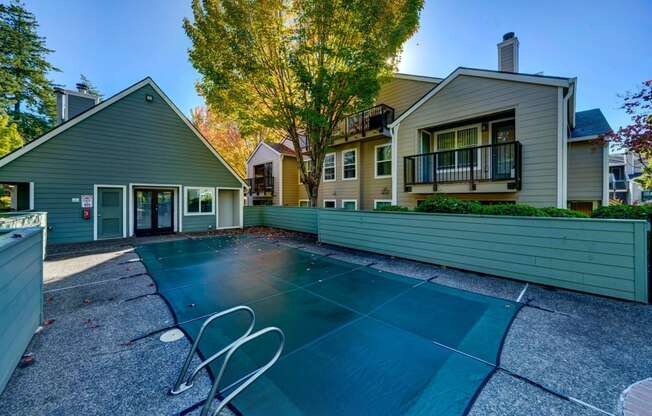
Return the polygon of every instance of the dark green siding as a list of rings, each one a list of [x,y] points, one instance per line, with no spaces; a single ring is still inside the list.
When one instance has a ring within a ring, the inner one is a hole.
[[[155,91],[149,84],[137,90],[18,158],[0,169],[0,181],[35,182],[35,210],[48,211],[48,221],[52,228],[48,236],[49,242],[60,243],[93,240],[93,220],[83,220],[79,202],[71,202],[72,198],[78,198],[83,194],[93,194],[93,184],[126,185],[130,183],[175,184],[187,186],[236,187],[242,186],[234,175],[216,158]],[[197,231],[215,227],[215,215],[183,217],[183,231]],[[145,102],[145,95],[153,95],[153,102]]]
[[[42,250],[42,229],[19,229],[12,232],[0,232],[0,335],[0,386],[0,393],[3,390],[41,321],[42,315],[42,285],[43,273]],[[21,238],[13,238],[12,234],[19,234]]]

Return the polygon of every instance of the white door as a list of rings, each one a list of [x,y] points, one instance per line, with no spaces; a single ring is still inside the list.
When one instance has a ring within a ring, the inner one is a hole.
[[[224,189],[218,189],[218,228],[227,228],[240,227],[240,213],[241,207],[240,194],[240,190]]]

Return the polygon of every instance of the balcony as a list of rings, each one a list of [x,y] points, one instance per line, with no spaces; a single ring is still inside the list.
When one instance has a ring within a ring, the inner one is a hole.
[[[249,187],[249,196],[274,196],[274,176],[258,176],[256,177],[247,179],[247,183]]]
[[[334,136],[341,137],[348,141],[349,138],[359,138],[370,137],[380,135],[391,136],[388,127],[394,120],[394,108],[381,104],[348,116],[338,124]]]
[[[610,177],[609,185],[609,189],[613,191],[627,191],[628,189],[627,180],[621,179],[611,179]]]
[[[501,182],[507,184],[502,187],[485,187],[484,191],[491,192],[515,190],[521,190],[521,171],[522,147],[519,142],[503,143],[441,151],[404,157],[404,164],[405,192],[411,192],[413,186],[432,185],[432,191],[438,191],[438,186],[442,184],[469,184],[468,188],[464,187],[451,188],[450,192],[476,191],[479,183]]]

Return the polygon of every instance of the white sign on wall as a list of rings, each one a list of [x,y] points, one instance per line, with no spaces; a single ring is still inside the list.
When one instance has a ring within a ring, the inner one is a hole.
[[[84,208],[92,208],[93,206],[93,195],[81,195],[81,207]]]

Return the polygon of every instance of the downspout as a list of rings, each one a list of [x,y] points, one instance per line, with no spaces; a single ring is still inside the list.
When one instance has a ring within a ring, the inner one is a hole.
[[[392,175],[391,177],[392,185],[392,205],[398,205],[398,156],[397,145],[399,128],[400,124],[391,127],[391,143],[392,165],[391,171]]]
[[[568,179],[567,174],[568,168],[567,164],[568,142],[568,124],[569,110],[568,103],[571,96],[574,92],[575,84],[571,83],[568,90],[563,98],[562,109],[562,128],[560,140],[561,146],[561,187],[559,191],[561,194],[560,200],[558,202],[558,208],[567,208],[567,185]]]
[[[284,160],[284,156],[282,153],[280,156],[280,162],[278,178],[279,180],[279,185],[278,189],[279,195],[279,206],[283,206],[283,176]]]

